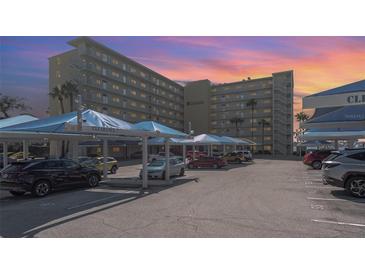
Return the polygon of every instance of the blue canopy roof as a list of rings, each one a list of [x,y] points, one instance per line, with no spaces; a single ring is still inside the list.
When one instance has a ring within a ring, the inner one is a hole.
[[[335,110],[316,117],[309,120],[304,123],[306,124],[320,123],[337,122],[348,122],[361,121],[365,121],[365,105],[356,105],[354,106],[346,106]]]
[[[18,115],[18,116],[2,119],[0,121],[0,128],[2,128],[7,127],[24,123],[31,121],[34,121],[39,119],[35,117],[30,115]]]
[[[46,118],[32,121],[16,125],[5,127],[0,129],[0,131],[13,131],[30,132],[53,133],[65,133],[65,127],[66,123],[77,125],[77,112],[72,112],[61,115],[57,116],[53,116]],[[86,110],[82,112],[83,124],[90,126],[103,127],[110,128],[127,129],[133,130],[134,126],[129,123],[107,115],[91,110]],[[72,133],[71,131],[66,133]]]
[[[361,80],[361,81],[354,82],[349,84],[331,89],[324,91],[308,96],[306,97],[324,96],[329,95],[342,94],[355,92],[360,91],[365,91],[365,80]]]
[[[193,139],[174,138],[173,138],[168,138],[170,145],[171,143],[174,144],[181,145],[185,144],[190,145],[188,144],[193,144]],[[162,145],[166,143],[167,138],[161,137],[156,137],[148,140],[148,144],[151,145]]]
[[[141,130],[159,133],[168,135],[172,135],[180,137],[186,137],[189,135],[187,134],[182,132],[171,128],[156,122],[152,121],[142,121],[144,122],[140,122],[133,125],[135,130]]]

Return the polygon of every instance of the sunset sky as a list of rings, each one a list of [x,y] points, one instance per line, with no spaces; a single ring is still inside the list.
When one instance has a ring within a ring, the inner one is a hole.
[[[294,70],[295,91],[295,112],[301,111],[301,96],[310,94],[358,80],[365,79],[365,37],[91,37],[96,40],[119,52],[176,81],[186,81],[204,79],[208,79],[216,83],[238,81],[248,77],[254,78],[268,76],[275,72],[287,70]],[[0,37],[1,68],[1,93],[25,98],[28,105],[32,107],[30,112],[38,116],[45,116],[48,105],[48,57],[73,48],[66,43],[74,37]]]

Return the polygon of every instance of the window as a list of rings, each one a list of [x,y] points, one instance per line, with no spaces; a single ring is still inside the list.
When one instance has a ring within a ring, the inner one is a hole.
[[[113,84],[112,87],[114,90],[119,90],[119,85]]]
[[[61,78],[61,74],[60,71],[56,71],[56,76],[57,78]]]
[[[118,72],[114,71],[112,73],[113,76],[119,78],[119,76],[120,76]]]
[[[271,113],[271,109],[264,109],[264,113]]]
[[[108,96],[104,94],[102,97],[102,101],[104,104],[108,104]]]
[[[112,152],[115,153],[119,153],[121,150],[121,148],[116,146],[113,146],[112,148]]]
[[[119,103],[120,102],[120,98],[115,96],[114,97],[113,95],[112,100],[114,103]]]
[[[102,68],[102,75],[105,75],[103,76],[107,75],[107,71],[106,68]]]
[[[112,62],[114,65],[118,65],[119,64],[118,60],[114,59],[113,58]]]
[[[134,67],[130,67],[130,72],[135,73],[136,73],[136,69]]]
[[[136,83],[138,82],[134,79],[131,79],[131,83],[134,85],[138,84]]]
[[[142,82],[141,81],[141,86],[142,88],[146,88],[146,84]]]
[[[107,62],[108,56],[107,55],[103,53],[102,56],[102,60],[106,62]]]
[[[137,114],[132,112],[131,114],[130,112],[130,115],[132,118],[136,118],[137,116]]]
[[[138,95],[136,94],[138,93],[134,90],[133,89],[130,93],[134,96]]]
[[[102,85],[103,89],[107,89],[107,81],[103,80],[102,81]]]

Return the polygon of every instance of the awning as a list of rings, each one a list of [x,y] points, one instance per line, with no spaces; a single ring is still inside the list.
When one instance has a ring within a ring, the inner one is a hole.
[[[18,116],[2,119],[0,121],[0,128],[3,128],[7,127],[21,124],[32,121],[38,120],[39,119],[35,117],[30,115],[18,115]]]
[[[303,140],[343,140],[358,139],[365,138],[365,129],[359,129],[348,128],[344,129],[311,129],[305,132],[302,137]]]

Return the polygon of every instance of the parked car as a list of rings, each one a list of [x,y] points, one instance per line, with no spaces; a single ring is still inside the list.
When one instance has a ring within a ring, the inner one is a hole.
[[[2,155],[0,155],[0,170],[4,168],[3,164],[4,162],[3,163],[4,159],[4,156]],[[9,157],[7,158],[8,160],[8,164],[10,164],[16,161],[15,159]]]
[[[166,171],[166,160],[164,159],[157,159],[159,160],[155,160],[148,164],[147,169],[148,177],[151,178],[158,178],[165,179]],[[185,165],[181,159],[175,157],[170,159],[169,158],[170,168],[170,176],[183,176],[185,172]],[[141,170],[140,173],[140,178],[142,178],[142,174],[143,170]]]
[[[322,165],[322,161],[331,154],[331,151],[329,150],[316,150],[318,151],[313,151],[307,152],[304,156],[303,163],[307,165],[311,166],[315,169],[321,169]]]
[[[243,153],[241,152],[230,152],[223,156],[223,158],[226,162],[231,163],[241,163],[247,160],[245,158]]]
[[[148,157],[148,161],[152,162],[152,161],[160,159],[164,159],[166,157],[166,153],[164,152],[160,152],[157,154],[150,154]],[[171,151],[169,154],[169,157],[173,157],[175,156]]]
[[[52,191],[59,188],[78,185],[81,183],[87,183],[90,187],[94,187],[98,185],[101,178],[99,170],[95,168],[83,167],[79,164],[71,160],[47,160],[25,161],[15,162],[3,169],[0,174],[0,190],[7,190],[16,197],[25,194],[26,192],[30,192],[37,197],[42,197],[47,195]]]
[[[24,155],[22,151],[21,152],[17,152],[10,155],[9,158],[10,158],[14,160],[22,160],[24,159]],[[36,156],[30,153],[28,153],[28,159],[34,159],[35,157]]]
[[[197,160],[200,156],[201,157],[207,156],[207,152],[203,151],[195,151],[195,157]],[[187,151],[186,153],[186,157],[190,159],[194,158],[193,157],[193,151]]]
[[[95,167],[101,172],[103,172],[104,168],[104,157],[100,157],[85,159],[82,156],[81,158],[81,162],[79,158],[79,162],[82,166],[91,167]],[[107,172],[108,170],[111,174],[115,174],[117,172],[118,168],[118,162],[115,158],[111,157],[106,157],[107,161],[106,163],[107,167]]]
[[[131,153],[130,158],[133,159],[142,159],[142,155],[143,155],[142,151],[138,151]]]
[[[246,161],[252,161],[253,159],[253,157],[251,151],[247,150],[238,150],[233,152],[242,153]]]
[[[194,161],[189,162],[188,167],[190,169],[203,167],[204,168],[220,168],[226,165],[227,164],[225,160],[219,157],[213,157],[203,156]]]
[[[365,149],[359,149],[357,150],[346,150],[342,152],[337,152],[330,155],[327,159],[323,161],[322,165],[323,175],[323,180],[325,184],[329,184],[334,186],[343,188],[347,190],[354,196],[358,197],[365,198]]]

